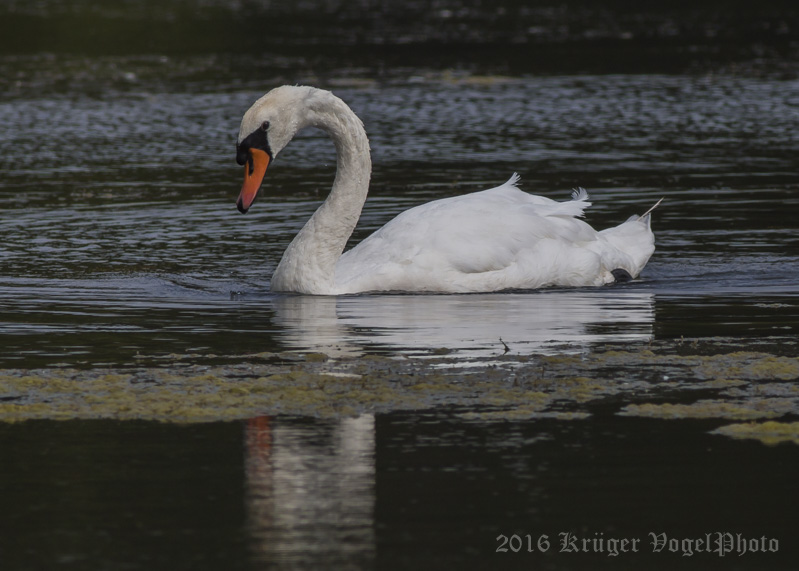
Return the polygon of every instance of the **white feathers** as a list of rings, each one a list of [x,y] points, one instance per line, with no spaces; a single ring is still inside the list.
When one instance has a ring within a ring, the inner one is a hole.
[[[245,116],[241,131],[267,118],[271,121],[270,140],[278,150],[296,130],[295,126],[312,125],[325,130],[334,140],[338,154],[338,170],[331,194],[287,248],[272,280],[272,290],[320,294],[338,294],[371,291],[477,292],[536,288],[544,286],[596,286],[615,281],[611,271],[621,267],[636,277],[654,251],[654,238],[649,228],[649,218],[630,221],[599,233],[579,218],[590,204],[586,190],[575,188],[570,201],[560,202],[527,193],[517,187],[520,177],[516,172],[504,184],[488,190],[434,201],[406,210],[348,252],[342,253],[366,198],[371,171],[368,142],[359,118],[339,99],[328,92],[302,87],[282,87],[276,97],[263,96]]]
[[[587,192],[583,187],[579,187],[573,190],[572,195],[572,200],[577,201],[586,201],[590,198]]]

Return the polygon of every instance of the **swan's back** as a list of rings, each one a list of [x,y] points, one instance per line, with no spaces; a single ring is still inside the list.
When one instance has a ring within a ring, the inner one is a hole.
[[[507,183],[495,188],[470,194],[438,200],[405,211],[341,257],[336,267],[335,283],[339,293],[366,291],[442,291],[461,292],[535,288],[549,285],[580,286],[613,282],[612,270],[622,268],[636,276],[655,248],[648,221],[632,224],[628,221],[623,233],[600,234],[578,218],[589,204],[585,191],[576,192],[572,201],[560,202],[523,192],[516,185],[519,176],[514,175]],[[633,243],[641,251],[628,256],[624,251],[626,241]]]

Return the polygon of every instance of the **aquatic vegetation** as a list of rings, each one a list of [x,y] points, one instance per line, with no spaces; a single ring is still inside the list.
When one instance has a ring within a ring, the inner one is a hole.
[[[83,418],[147,419],[183,423],[238,419],[267,414],[285,414],[323,417],[356,415],[361,413],[457,407],[460,417],[478,422],[509,421],[538,418],[581,419],[594,414],[594,407],[612,397],[618,415],[667,419],[712,418],[739,420],[776,419],[799,414],[799,359],[760,352],[725,351],[731,348],[716,340],[697,345],[694,354],[677,354],[673,343],[652,344],[623,351],[605,346],[584,354],[499,356],[490,363],[465,361],[435,350],[423,359],[380,356],[332,358],[324,354],[287,352],[250,354],[227,364],[204,364],[198,355],[172,355],[162,367],[136,367],[128,369],[75,369],[7,370],[0,372],[0,420],[7,422],[38,418],[62,419]]]
[[[740,423],[723,426],[711,432],[713,433],[728,436],[739,439],[755,439],[767,445],[774,445],[786,442],[792,442],[799,445],[799,422],[792,422],[788,423],[775,421],[769,421],[761,423],[754,422],[750,423]]]
[[[741,419],[774,418],[793,411],[795,407],[791,403],[778,399],[754,399],[743,403],[732,403],[721,400],[702,400],[689,404],[655,404],[649,403],[628,405],[618,414],[630,416],[643,416],[659,418],[718,418]]]

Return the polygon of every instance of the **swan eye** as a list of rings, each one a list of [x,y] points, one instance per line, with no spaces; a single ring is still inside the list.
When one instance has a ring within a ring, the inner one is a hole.
[[[267,131],[270,125],[269,121],[264,121],[261,126],[261,128],[263,131]]]

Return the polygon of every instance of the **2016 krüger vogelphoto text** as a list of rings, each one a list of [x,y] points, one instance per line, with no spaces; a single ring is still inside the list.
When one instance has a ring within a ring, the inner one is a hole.
[[[606,536],[603,531],[583,536],[566,530],[552,534],[501,534],[496,537],[496,553],[542,553],[546,552],[573,553],[591,553],[614,557],[643,552],[671,554],[689,557],[699,554],[711,554],[719,556],[741,556],[757,553],[774,553],[779,551],[779,539],[763,536],[758,537],[750,536],[740,533],[716,531],[689,537],[670,536],[665,532],[650,532],[641,536],[619,537]]]

